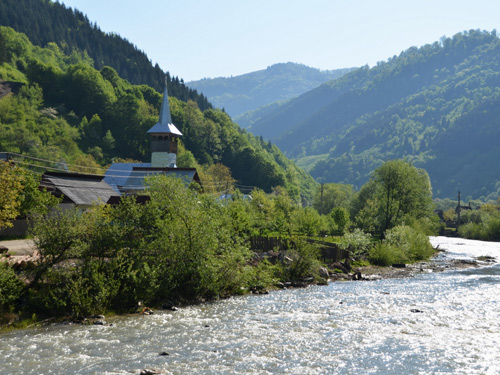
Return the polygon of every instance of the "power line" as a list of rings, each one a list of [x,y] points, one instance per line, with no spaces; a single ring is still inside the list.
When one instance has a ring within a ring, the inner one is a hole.
[[[95,175],[95,171],[106,171],[102,178],[121,178],[142,179],[148,176],[152,176],[158,173],[147,173],[148,171],[127,170],[113,169],[109,168],[107,169],[100,167],[91,167],[74,164],[69,164],[65,163],[68,167],[91,170]],[[62,161],[55,161],[12,152],[8,152],[9,155],[13,155],[23,160],[12,159],[20,164],[38,168],[43,168],[47,170],[58,172],[68,173],[68,170],[60,167],[56,167],[31,163],[24,161],[26,159],[48,163],[54,165],[60,165]],[[259,186],[245,185],[236,183],[234,179],[228,179],[226,180],[220,180],[211,183],[207,182],[202,182],[203,186],[210,187],[225,187],[228,183],[232,184],[240,190],[251,191]],[[141,176],[133,176],[130,174],[141,174]],[[109,174],[111,173],[120,173],[118,174]],[[79,172],[73,171],[74,174]],[[145,172],[147,176],[144,176]]]

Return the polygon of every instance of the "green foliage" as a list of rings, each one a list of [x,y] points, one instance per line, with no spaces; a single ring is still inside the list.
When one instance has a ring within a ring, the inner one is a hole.
[[[320,232],[325,231],[327,226],[326,222],[326,218],[319,215],[317,211],[311,207],[306,207],[302,209],[297,209],[294,213],[294,217],[292,217],[292,221],[296,223],[296,227],[297,233],[306,236],[312,237],[317,236]]]
[[[308,277],[317,277],[317,271],[321,264],[319,260],[319,256],[320,252],[318,247],[312,244],[308,244],[300,238],[295,238],[289,242],[293,247],[286,253],[291,259],[290,263],[283,265],[283,274],[284,280],[291,281],[302,281]]]
[[[464,220],[463,221],[461,215],[461,221],[465,224],[461,224],[458,230],[460,236],[466,238],[490,241],[500,241],[500,212],[494,204],[491,208],[485,205],[483,210],[483,206],[480,210],[465,211],[463,216]]]
[[[246,211],[235,202],[228,206],[220,205],[210,196],[199,196],[195,191],[185,188],[180,180],[158,176],[149,180],[151,201],[143,205],[137,204],[133,198],[125,198],[117,207],[99,206],[84,212],[70,210],[35,219],[33,234],[41,256],[40,262],[30,275],[33,304],[46,311],[65,311],[75,316],[85,316],[111,309],[118,311],[127,311],[135,308],[138,302],[151,303],[161,303],[168,300],[211,298],[234,293],[250,281],[252,272],[248,267],[250,252],[245,244],[246,230],[234,221],[245,223],[241,218],[233,215]],[[267,282],[271,276],[266,276],[262,282]],[[267,272],[264,267],[259,273]]]
[[[335,225],[335,234],[339,235],[343,235],[350,223],[350,219],[349,212],[343,207],[335,207],[331,212],[331,217]]]
[[[22,177],[16,175],[14,171],[15,166],[7,162],[0,161],[0,228],[12,226],[12,222],[19,214],[20,199],[18,198],[22,190],[23,185],[22,184],[23,180]]]
[[[313,208],[303,209],[293,201],[282,188],[272,195],[266,195],[257,189],[252,200],[239,199],[239,195],[223,204],[209,195],[200,195],[197,191],[185,187],[181,180],[155,175],[148,180],[150,201],[144,204],[137,204],[134,197],[126,197],[116,206],[100,205],[84,211],[73,209],[35,216],[31,233],[40,252],[40,260],[34,269],[24,272],[30,287],[25,308],[43,314],[70,314],[75,317],[83,317],[111,310],[121,312],[136,310],[138,302],[159,305],[166,301],[193,301],[240,293],[243,288],[262,290],[279,281],[302,281],[308,277],[317,277],[319,249],[305,242],[297,233],[312,234],[317,230],[319,215]],[[267,262],[256,264],[248,247],[249,237],[261,230],[269,230],[269,226],[278,227],[289,240],[289,248],[282,262],[272,265]]]
[[[10,227],[13,220],[20,216],[25,216],[36,214],[45,213],[57,204],[58,200],[49,193],[45,191],[39,190],[39,178],[35,173],[23,168],[18,167],[11,163],[0,161],[0,228],[5,227]]]
[[[374,264],[388,266],[397,263],[412,263],[418,261],[427,259],[434,254],[434,250],[428,239],[427,235],[408,226],[400,225],[388,230],[385,235],[385,239],[380,243],[373,247],[369,254],[369,260]]]
[[[337,184],[333,183],[326,184],[322,184],[317,190],[314,196],[313,207],[319,212],[326,215],[330,214],[333,209],[340,207],[346,209],[350,209],[351,202],[355,195],[355,193],[352,185]],[[321,194],[321,189],[323,190],[323,194]]]
[[[358,224],[366,230],[374,230],[382,235],[387,230],[407,220],[420,219],[433,216],[430,181],[426,172],[413,166],[409,163],[401,160],[394,160],[385,163],[374,171],[371,180],[361,189],[354,207],[354,217]]]
[[[5,262],[0,262],[0,312],[12,312],[14,309],[25,289],[24,285],[17,276],[12,268]]]
[[[339,245],[340,248],[349,251],[350,258],[357,259],[366,254],[372,243],[370,234],[363,232],[360,228],[355,228],[354,231],[347,233],[343,236],[341,241]]]
[[[59,203],[58,199],[44,189],[42,191],[39,187],[41,176],[30,170],[23,168],[17,168],[16,173],[22,180],[23,187],[18,197],[19,204],[19,214],[26,217],[32,215],[46,214]]]
[[[145,53],[125,39],[114,33],[105,33],[95,24],[91,24],[88,18],[82,12],[70,8],[57,2],[33,0],[3,0],[0,15],[0,25],[13,27],[18,32],[26,34],[33,43],[38,46],[47,46],[54,53],[62,52],[68,56],[67,63],[73,64],[83,61],[99,70],[108,65],[117,70],[119,74],[130,82],[138,85],[145,84],[161,92],[163,90],[165,73],[158,65],[153,65]],[[177,77],[173,77],[167,72],[167,79],[171,95],[184,101],[191,100],[196,101],[200,108],[207,109],[212,107],[206,97],[194,90],[187,87],[182,80]],[[7,61],[11,55],[9,49],[2,54]],[[15,51],[18,55],[24,45],[16,45]],[[6,43],[9,48],[8,39]]]

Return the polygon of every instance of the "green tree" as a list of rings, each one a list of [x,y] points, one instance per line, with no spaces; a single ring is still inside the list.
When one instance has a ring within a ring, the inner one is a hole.
[[[44,189],[40,191],[40,184],[41,176],[30,170],[22,168],[17,168],[17,173],[22,179],[23,187],[18,196],[19,206],[19,211],[20,215],[25,216],[45,214],[47,213],[59,203],[58,199]]]
[[[15,172],[16,167],[12,163],[0,161],[0,229],[4,227],[12,227],[12,222],[19,214],[19,207],[22,201],[19,197],[23,188],[23,177]]]
[[[349,224],[350,220],[349,216],[349,212],[343,207],[335,207],[331,212],[331,217],[336,227],[336,233],[340,235],[343,235]]]
[[[5,262],[0,262],[0,313],[3,311],[10,312],[8,311],[13,311],[17,301],[23,293],[24,289],[24,285],[21,281],[16,275],[13,269]],[[0,315],[0,325],[2,320]]]
[[[385,231],[403,222],[405,218],[420,219],[433,216],[432,192],[429,178],[426,172],[413,166],[408,162],[401,160],[393,160],[385,163],[374,171],[370,181],[361,189],[356,205],[359,209],[355,216],[358,224],[363,225],[363,220],[372,217],[376,232],[383,236]]]
[[[350,206],[351,201],[355,195],[355,191],[351,185],[332,183],[327,183],[319,187],[314,197],[313,206],[318,212],[327,215],[336,207],[341,207],[348,209]],[[321,195],[321,189],[323,189],[323,193]]]
[[[65,96],[65,101],[70,108],[74,110],[77,114],[90,118],[95,114],[102,114],[110,105],[116,101],[116,97],[112,85],[107,81],[103,77],[96,69],[84,64],[79,64],[70,66],[63,80],[63,89]]]

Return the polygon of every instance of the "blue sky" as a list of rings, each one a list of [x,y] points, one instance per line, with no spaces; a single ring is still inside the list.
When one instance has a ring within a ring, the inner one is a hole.
[[[452,36],[458,32],[471,29],[500,30],[500,1],[493,0],[314,0],[64,0],[58,0],[68,6],[78,9],[87,15],[91,22],[96,22],[103,31],[116,33],[127,39],[146,53],[153,63],[157,63],[164,69],[186,81],[224,76],[234,76],[262,69],[276,63],[292,61],[324,70],[376,64],[412,46],[420,46],[437,41],[443,36]]]

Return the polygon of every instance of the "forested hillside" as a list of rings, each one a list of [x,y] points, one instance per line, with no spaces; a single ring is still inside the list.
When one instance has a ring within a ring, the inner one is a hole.
[[[322,71],[318,69],[299,64],[289,62],[272,65],[265,69],[233,77],[222,77],[210,79],[206,78],[201,80],[188,82],[188,86],[197,90],[207,96],[212,104],[219,108],[224,108],[244,129],[252,124],[246,121],[248,117],[240,116],[246,112],[255,110],[260,107],[273,103],[290,99],[300,95],[330,80],[338,78],[352,70],[348,68],[344,69]]]
[[[54,43],[48,43],[46,48],[33,45],[25,35],[16,32],[10,28],[0,26],[0,92],[5,93],[0,99],[0,151],[9,151],[54,161],[54,167],[62,160],[73,166],[91,167],[104,166],[116,158],[149,161],[150,155],[148,129],[157,122],[162,95],[148,85],[133,85],[119,76],[113,68],[106,66],[99,70],[95,69],[87,53],[74,51],[68,56]],[[220,163],[230,168],[233,176],[239,183],[250,188],[256,186],[268,191],[278,186],[286,188],[295,199],[310,199],[315,183],[312,178],[283,156],[277,147],[243,131],[221,110],[207,109],[202,112],[194,101],[184,102],[176,98],[170,98],[171,110],[173,121],[183,134],[178,163],[184,166],[194,166],[198,163],[207,167]]]
[[[75,9],[68,8],[63,4],[49,0],[1,0],[0,5],[0,25],[10,27],[27,35],[33,44],[44,47],[52,41],[67,55],[83,52],[93,60],[94,67],[99,70],[106,66],[113,67],[121,77],[133,84],[145,84],[160,92],[163,90],[165,73],[167,75],[170,95],[183,101],[192,100],[196,102],[201,110],[205,110],[211,107],[206,97],[189,88],[184,84],[183,80],[162,71],[158,64],[153,66],[147,55],[125,39],[114,33],[105,33],[101,31],[98,25],[90,23],[86,15]]]
[[[321,181],[350,183],[360,187],[367,179],[370,173],[386,159],[404,158],[428,170],[436,197],[452,197],[460,189],[464,195],[476,198],[490,196],[496,199],[500,190],[500,151],[495,141],[500,139],[500,120],[498,110],[500,103],[500,40],[495,32],[471,30],[420,48],[413,47],[372,68],[364,67],[323,85],[283,105],[252,126],[251,132],[272,140],[290,157],[297,158],[302,165],[308,167],[313,177]]]

